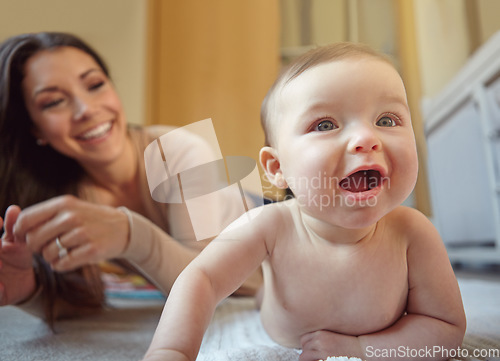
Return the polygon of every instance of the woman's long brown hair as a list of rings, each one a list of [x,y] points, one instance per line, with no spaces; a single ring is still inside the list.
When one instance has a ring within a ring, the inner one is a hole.
[[[53,49],[64,46],[70,46],[81,50],[90,55],[109,77],[109,73],[105,64],[96,52],[76,36],[66,33],[48,32],[17,35],[6,40],[0,46],[0,214],[4,214],[9,205],[16,204],[23,208],[59,195],[68,194],[78,196],[78,187],[84,175],[83,169],[76,161],[61,154],[49,146],[38,146],[32,132],[34,126],[26,108],[21,88],[26,61],[39,51]],[[86,266],[75,271],[62,274],[54,272],[40,255],[34,255],[33,261],[39,283],[43,286],[44,309],[46,321],[51,325],[59,315],[58,306],[60,302],[83,308],[101,308],[104,303],[104,292],[100,274],[96,266]]]

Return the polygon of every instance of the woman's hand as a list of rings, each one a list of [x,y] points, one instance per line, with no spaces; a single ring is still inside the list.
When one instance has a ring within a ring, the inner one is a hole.
[[[57,271],[69,271],[87,264],[95,263],[107,259],[119,257],[126,249],[129,236],[129,225],[127,215],[112,207],[93,204],[79,199],[73,196],[65,195],[48,200],[24,209],[19,216],[14,227],[15,240],[25,241],[31,251],[41,253],[45,260]],[[67,250],[67,254],[61,252],[61,246]],[[60,246],[55,242],[58,237]]]
[[[13,231],[13,227],[21,211],[19,207],[15,206],[10,206],[7,210],[5,217],[5,223],[0,216],[0,228],[4,225],[4,233],[1,240],[0,247],[0,306],[16,304],[25,300],[33,294],[36,288],[36,284],[32,261],[32,254],[25,243],[15,241]]]
[[[343,356],[350,357],[358,357],[364,360],[364,353],[357,337],[346,335],[324,330],[317,331],[305,334],[301,338],[302,352],[299,358],[300,361],[310,361],[325,360],[330,356],[335,356],[339,357]]]

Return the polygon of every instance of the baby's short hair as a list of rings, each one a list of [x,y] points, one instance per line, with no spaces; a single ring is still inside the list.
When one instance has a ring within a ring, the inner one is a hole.
[[[318,65],[338,60],[353,58],[372,57],[386,62],[393,65],[392,61],[385,55],[364,44],[347,42],[341,42],[315,48],[298,57],[290,64],[282,70],[266,95],[261,106],[261,122],[265,135],[265,146],[271,146],[274,140],[272,127],[270,125],[272,117],[276,117],[275,111],[276,107],[276,95],[287,83],[301,75],[305,71]]]

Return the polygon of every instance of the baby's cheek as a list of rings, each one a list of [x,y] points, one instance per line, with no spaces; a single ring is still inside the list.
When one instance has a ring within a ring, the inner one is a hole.
[[[418,158],[416,152],[410,152],[406,158],[407,159],[400,164],[400,176],[399,181],[403,183],[402,185],[405,190],[405,197],[409,195],[413,190],[416,184],[418,175]]]
[[[416,150],[414,151],[413,152],[412,150],[411,155],[409,163],[408,161],[409,173],[413,176],[415,183],[417,178],[419,165],[418,159],[418,155]]]

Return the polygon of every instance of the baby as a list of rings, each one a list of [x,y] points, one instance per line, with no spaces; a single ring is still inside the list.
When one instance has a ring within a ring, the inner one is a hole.
[[[312,50],[298,59],[280,75],[263,103],[262,118],[267,144],[260,152],[261,165],[272,184],[292,190],[293,198],[252,210],[229,227],[196,258],[178,278],[169,296],[145,360],[195,360],[205,331],[218,302],[233,292],[263,262],[264,290],[260,313],[264,328],[276,342],[289,347],[302,348],[301,360],[316,360],[335,355],[347,355],[373,361],[385,353],[380,350],[400,350],[394,359],[441,359],[446,359],[446,351],[460,347],[465,331],[465,317],[458,285],[440,237],[428,219],[416,210],[401,206],[414,187],[417,175],[417,154],[405,89],[401,77],[386,57],[360,44],[340,43]]]

